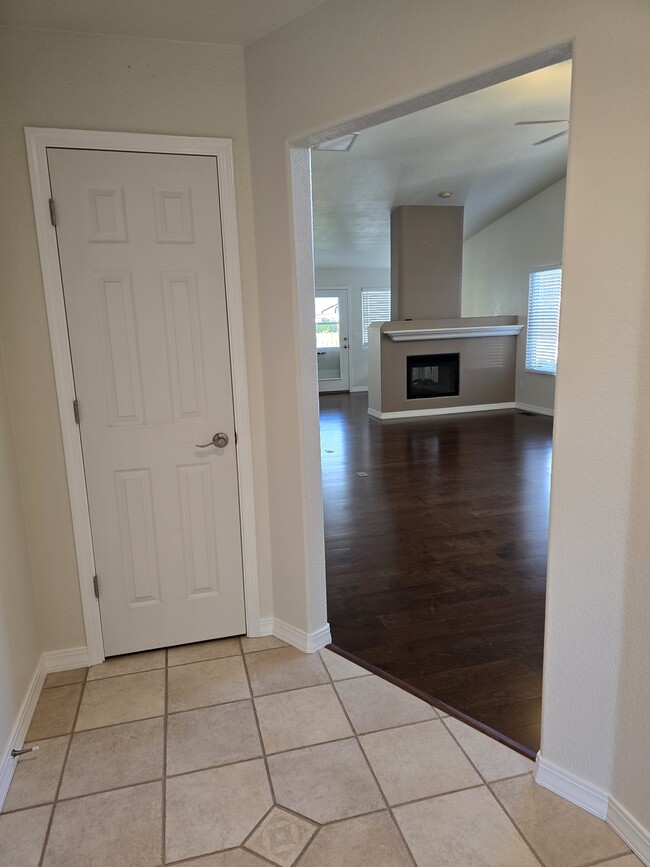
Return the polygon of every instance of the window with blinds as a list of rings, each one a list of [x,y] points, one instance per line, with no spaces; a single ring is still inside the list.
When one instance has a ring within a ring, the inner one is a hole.
[[[558,336],[561,290],[562,270],[559,266],[531,272],[529,278],[529,299],[526,348],[526,370],[555,375],[557,362]]]
[[[390,321],[391,311],[391,304],[390,289],[363,289],[361,294],[362,302],[362,345],[367,348],[368,342],[368,327],[373,322],[382,321]]]

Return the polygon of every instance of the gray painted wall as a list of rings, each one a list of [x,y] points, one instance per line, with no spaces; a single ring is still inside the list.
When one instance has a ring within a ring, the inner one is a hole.
[[[419,320],[457,318],[461,316],[461,291],[463,240],[463,206],[398,206],[391,213],[391,296],[392,318],[396,320],[412,319]]]

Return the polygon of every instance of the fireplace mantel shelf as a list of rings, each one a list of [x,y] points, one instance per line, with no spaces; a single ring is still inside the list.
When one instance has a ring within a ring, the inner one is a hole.
[[[451,339],[466,338],[518,336],[523,328],[523,324],[514,324],[512,325],[459,326],[442,328],[414,328],[384,331],[383,334],[391,340],[395,342]]]

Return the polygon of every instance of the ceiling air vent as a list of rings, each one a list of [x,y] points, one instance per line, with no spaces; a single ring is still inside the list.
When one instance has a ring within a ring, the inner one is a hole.
[[[335,151],[342,152],[349,151],[359,136],[359,133],[352,133],[333,140],[320,143],[314,147],[315,150],[326,151]]]

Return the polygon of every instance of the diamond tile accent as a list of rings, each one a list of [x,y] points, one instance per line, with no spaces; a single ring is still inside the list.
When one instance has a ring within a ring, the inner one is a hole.
[[[276,864],[280,867],[290,867],[316,832],[317,826],[303,819],[280,808],[274,807],[246,842],[246,847]]]

